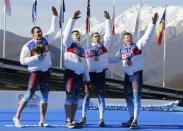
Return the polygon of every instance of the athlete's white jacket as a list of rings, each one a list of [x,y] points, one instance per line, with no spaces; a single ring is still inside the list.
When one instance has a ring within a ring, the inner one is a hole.
[[[50,54],[49,47],[49,43],[53,40],[55,35],[56,35],[58,28],[59,27],[56,27],[58,20],[57,16],[54,16],[53,14],[52,19],[51,26],[49,31],[45,34],[44,34],[42,39],[41,40],[44,47],[45,53],[46,51],[46,56],[43,57],[43,59],[38,59],[41,57],[35,53],[33,49],[36,45],[37,44],[36,40],[33,39],[26,43],[22,48],[20,55],[20,63],[23,65],[27,65],[29,71],[47,71],[49,67],[50,68],[52,64]]]
[[[121,61],[123,65],[124,70],[124,74],[125,73],[129,75],[134,75],[132,74],[136,72],[144,69],[144,60],[143,49],[146,44],[150,42],[149,41],[151,37],[153,32],[154,32],[155,24],[151,23],[148,27],[145,33],[140,40],[136,43],[133,43],[129,46],[131,47],[126,47],[124,44],[122,48],[118,49],[120,50],[116,53],[116,56],[112,57],[109,58],[109,62],[112,63],[116,63]],[[127,61],[130,57],[132,63],[133,64],[129,66],[127,63]]]
[[[65,28],[64,33],[63,43],[65,47],[64,60],[64,66],[65,68],[73,71],[77,74],[83,74],[84,78],[84,81],[90,81],[90,79],[88,71],[86,57],[84,48],[79,44],[81,43],[72,40],[72,32],[71,34],[75,21],[77,20],[73,19],[69,19],[69,20]]]
[[[108,60],[108,54],[107,52],[108,48],[108,44],[109,44],[112,33],[111,25],[111,21],[107,19],[106,18],[105,33],[103,42],[99,43],[91,43],[91,46],[90,47],[86,49],[86,53],[88,66],[89,72],[95,72],[99,73],[108,68],[109,61]]]

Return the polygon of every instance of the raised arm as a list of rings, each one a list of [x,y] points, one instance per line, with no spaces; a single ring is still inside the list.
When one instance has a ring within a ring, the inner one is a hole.
[[[112,34],[112,28],[111,23],[110,16],[109,12],[105,11],[104,12],[104,17],[106,18],[105,31],[104,40],[104,44],[107,48],[107,45],[110,41]]]
[[[76,19],[80,18],[80,14],[81,14],[80,10],[79,10],[75,12],[73,18],[70,18],[67,24],[66,25],[63,35],[63,43],[65,47],[70,47],[72,43],[72,31],[74,24],[76,20]]]
[[[47,38],[48,42],[51,42],[54,38],[55,37],[57,32],[58,32],[59,28],[58,15],[56,8],[52,6],[52,15],[53,13],[52,18],[51,25],[49,30],[46,34],[42,35]]]
[[[158,13],[155,13],[153,17],[152,18],[152,23],[150,23],[150,24],[142,37],[137,43],[138,48],[141,49],[143,48],[141,47],[143,47],[147,44],[151,37],[154,31],[156,22],[157,22],[158,17]]]

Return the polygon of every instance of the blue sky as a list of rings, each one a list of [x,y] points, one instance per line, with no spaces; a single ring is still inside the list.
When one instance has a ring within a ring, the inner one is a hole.
[[[30,29],[31,29],[33,25],[31,16],[32,0],[11,0],[12,16],[7,16],[7,27],[6,25],[7,30],[15,33],[22,36],[27,36],[31,37],[30,33]],[[46,32],[49,28],[49,27],[51,20],[51,7],[52,5],[56,6],[59,11],[60,0],[38,0],[38,7],[37,5],[38,11],[38,16],[37,25],[41,26],[44,32]],[[85,22],[86,10],[86,6],[87,0],[65,0],[66,7],[65,20],[66,22],[70,16],[71,17],[74,11],[77,10],[81,10],[82,14],[81,16],[82,16],[78,22],[78,24],[81,24]],[[94,16],[101,21],[104,21],[103,16],[103,10],[107,10],[112,13],[112,0],[91,0],[91,15]],[[116,16],[118,15],[128,8],[137,4],[139,0],[116,0]],[[155,6],[159,5],[163,5],[164,6],[165,4],[172,5],[182,5],[183,7],[183,0],[142,0],[143,4]],[[3,29],[3,13],[2,0],[0,3],[0,29]]]

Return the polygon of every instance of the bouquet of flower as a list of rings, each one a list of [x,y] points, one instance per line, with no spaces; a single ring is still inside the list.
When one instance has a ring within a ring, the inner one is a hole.
[[[44,50],[44,45],[43,47],[41,43],[40,45],[37,41],[37,45],[34,47],[33,51],[38,54],[43,54]],[[39,40],[39,42],[40,42],[40,41]]]

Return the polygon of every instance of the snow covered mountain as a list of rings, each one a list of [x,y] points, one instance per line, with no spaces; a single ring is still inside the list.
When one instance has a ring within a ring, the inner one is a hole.
[[[117,34],[123,32],[123,31],[127,31],[133,33],[134,31],[136,18],[137,16],[137,12],[138,8],[136,6],[132,6],[134,7],[130,8],[115,18],[115,29]],[[179,31],[175,33],[179,33],[183,31],[183,29],[180,29],[179,26],[183,26],[183,15],[181,12],[183,11],[183,7],[179,6],[168,6],[167,9],[167,15],[166,22],[167,22],[166,26],[168,27],[172,26],[176,27],[177,31]],[[160,13],[159,14],[160,19],[164,10],[164,7],[154,7],[146,5],[145,4],[142,8],[141,13],[141,21],[140,30],[143,31],[148,25],[149,24],[154,13],[156,12]],[[101,22],[96,19],[97,18],[92,17],[91,20],[91,32],[99,31],[102,35],[104,32],[104,28],[105,22]],[[80,30],[81,34],[85,34],[85,25],[78,27],[78,30]],[[175,32],[169,32],[167,33],[171,33],[172,36]]]
[[[97,26],[102,24],[103,26],[103,23],[96,18],[95,17],[91,17],[90,20],[90,24],[92,32],[94,28],[94,31],[96,27],[99,28],[99,27]],[[81,34],[85,34],[86,30],[85,25],[83,24],[81,24],[85,26],[80,26],[82,25],[76,27],[80,32]]]

